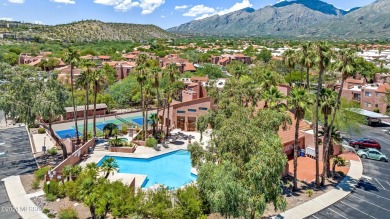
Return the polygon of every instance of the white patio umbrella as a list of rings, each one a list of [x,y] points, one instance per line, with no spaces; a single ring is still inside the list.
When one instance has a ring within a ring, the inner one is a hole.
[[[170,133],[173,135],[177,134],[182,130],[177,128],[175,129],[173,129]]]

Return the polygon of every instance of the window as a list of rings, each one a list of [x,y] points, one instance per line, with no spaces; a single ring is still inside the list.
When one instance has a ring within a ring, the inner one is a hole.
[[[199,110],[203,111],[207,111],[209,109],[205,107],[199,107]]]
[[[366,103],[366,107],[371,107],[371,103]]]
[[[366,95],[364,96],[371,97],[371,92],[367,92],[366,90],[365,94]]]
[[[376,93],[376,97],[379,97],[380,94],[378,93]]]
[[[189,112],[196,112],[196,109],[188,109]]]
[[[181,114],[186,112],[183,110],[176,110],[178,111],[176,112]]]
[[[378,104],[375,104],[375,108],[378,108]]]

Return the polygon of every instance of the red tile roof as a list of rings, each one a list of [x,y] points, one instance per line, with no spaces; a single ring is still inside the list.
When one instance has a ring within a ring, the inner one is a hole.
[[[363,80],[359,80],[351,78],[349,78],[345,80],[345,83],[351,83],[360,84],[364,84],[364,81]]]
[[[184,71],[196,71],[196,70],[195,66],[191,63],[186,63],[184,67]]]
[[[281,139],[282,144],[286,144],[294,141],[295,139],[295,125],[296,121],[293,114],[294,113],[288,112],[290,115],[292,122],[292,124],[287,126],[286,130],[283,130],[281,125],[279,128],[278,134]],[[303,121],[300,122],[299,130],[302,131],[310,130],[311,129],[309,124],[307,122]],[[299,134],[299,138],[303,137],[303,135],[300,131]]]
[[[384,83],[386,84],[383,84],[379,85],[379,86],[377,90],[377,92],[385,93],[389,93],[390,91],[390,84]]]

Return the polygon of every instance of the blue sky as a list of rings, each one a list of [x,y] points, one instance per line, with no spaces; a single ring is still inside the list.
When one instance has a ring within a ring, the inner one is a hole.
[[[4,19],[28,22],[34,22],[52,25],[54,24],[67,23],[84,19],[95,19],[107,22],[118,22],[148,24],[154,24],[163,28],[167,28],[175,26],[197,19],[215,14],[223,14],[237,10],[246,7],[252,7],[256,9],[269,5],[274,4],[280,0],[0,0],[0,19]],[[323,0],[334,5],[339,8],[344,9],[367,5],[375,0]]]

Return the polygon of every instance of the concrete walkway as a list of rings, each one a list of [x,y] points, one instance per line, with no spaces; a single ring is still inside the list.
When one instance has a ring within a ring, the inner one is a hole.
[[[275,218],[297,219],[301,219],[309,216],[331,205],[345,197],[351,192],[358,183],[362,175],[363,171],[363,166],[361,161],[350,160],[350,167],[349,171],[347,175],[336,187],[336,188],[324,194],[305,203],[294,208],[290,209]]]
[[[48,219],[48,217],[42,212],[40,207],[36,206],[30,199],[30,198],[42,195],[44,191],[40,191],[36,193],[30,194],[26,194],[26,193],[22,184],[19,176],[11,176],[2,180],[4,182],[7,192],[10,201],[13,206],[13,209],[24,219]]]

